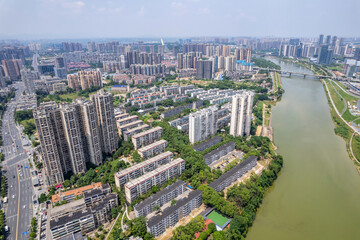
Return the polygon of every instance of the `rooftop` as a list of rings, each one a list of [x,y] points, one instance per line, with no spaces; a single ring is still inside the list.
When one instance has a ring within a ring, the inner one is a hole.
[[[253,161],[254,159],[256,162],[257,158],[256,156],[251,156],[227,172],[222,175],[217,179],[212,182],[207,186],[214,188],[223,182],[228,178],[238,171],[246,165]]]
[[[131,181],[126,183],[125,186],[125,187],[129,189],[132,188],[154,176],[155,176],[167,170],[168,169],[173,167],[181,163],[181,162],[185,162],[182,158],[178,158],[174,160],[164,165],[163,165],[152,171],[147,173],[144,175]]]
[[[139,149],[138,148],[138,152],[143,152],[148,151],[148,150],[163,144],[168,142],[167,141],[167,140],[162,139],[160,140],[155,142],[149,145],[143,147]]]
[[[136,170],[144,167],[148,165],[161,159],[165,158],[169,156],[173,156],[173,153],[169,151],[167,151],[147,160],[134,165],[130,167],[120,171],[116,173],[115,174],[116,177],[119,177],[130,173]]]
[[[178,200],[176,204],[165,209],[162,213],[162,214],[155,216],[149,219],[147,223],[148,227],[150,228],[155,225],[156,225],[162,220],[170,215],[175,211],[181,207],[182,207],[196,197],[197,197],[202,194],[202,191],[200,190],[197,190],[190,192],[187,198],[182,199]]]
[[[82,187],[75,189],[64,192],[61,192],[52,196],[52,202],[55,203],[62,200],[61,199],[61,198],[67,196],[73,195],[77,196],[83,194],[84,191],[96,188],[100,188],[102,185],[102,183],[100,182],[96,183],[93,183],[93,184]]]
[[[141,209],[150,204],[153,202],[157,201],[159,199],[163,196],[167,194],[177,188],[181,186],[181,185],[185,185],[185,182],[179,180],[174,183],[173,184],[166,187],[162,190],[151,196],[145,199],[145,200],[138,204],[133,207],[136,209]]]
[[[216,144],[217,143],[221,142],[222,139],[221,136],[216,136],[212,138],[193,147],[193,148],[195,151],[199,151],[199,149],[201,149],[209,145],[212,146]],[[208,148],[210,147],[205,148],[204,150]]]

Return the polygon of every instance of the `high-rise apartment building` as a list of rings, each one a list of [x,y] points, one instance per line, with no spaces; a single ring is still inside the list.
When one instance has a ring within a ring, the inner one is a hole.
[[[201,79],[212,79],[213,77],[213,71],[212,66],[213,64],[211,60],[197,60],[196,63],[196,78]]]
[[[64,180],[65,164],[62,157],[64,148],[66,149],[65,144],[59,145],[59,135],[58,133],[62,132],[62,125],[60,120],[59,112],[57,106],[55,102],[48,102],[46,103],[42,103],[38,108],[34,110],[34,118],[37,131],[39,138],[41,144],[40,145],[43,162],[45,166],[46,175],[51,185],[62,183]]]
[[[204,140],[210,136],[215,134],[216,132],[216,115],[217,107],[213,106],[203,109],[202,109],[194,113],[191,113],[189,117],[189,139],[191,144],[194,144],[196,142]]]
[[[97,94],[91,95],[91,100],[94,102],[98,120],[99,130],[101,141],[102,150],[106,153],[110,153],[114,152],[117,148],[118,144],[117,135],[117,131],[114,113],[113,104],[113,98],[111,93],[107,93],[103,90],[99,90]]]
[[[77,113],[75,106],[67,103],[64,103],[59,105],[60,114],[63,126],[63,130],[68,149],[68,156],[70,161],[72,172],[75,174],[84,173],[86,170],[84,151],[83,143],[82,140],[81,135],[80,120],[79,122],[80,117]],[[60,143],[64,145],[64,142]]]
[[[81,99],[75,100],[73,104],[63,103],[58,105],[54,102],[50,102],[42,103],[39,107],[34,110],[34,116],[36,128],[39,135],[41,150],[45,166],[47,176],[51,185],[57,184],[64,181],[63,173],[71,172],[75,174],[86,172],[86,162],[90,162],[93,164],[98,165],[102,163],[102,151],[108,153],[116,150],[117,144],[117,136],[112,102],[112,98],[106,94],[100,92],[92,96],[92,101]]]
[[[7,60],[5,59],[1,61],[1,62],[4,69],[5,76],[9,77],[12,81],[20,80],[21,76],[20,71],[22,68],[22,61],[19,59],[11,59]]]
[[[21,78],[24,83],[26,92],[28,94],[34,94],[35,92],[35,86],[34,81],[40,79],[39,74],[38,72],[32,71],[28,69],[24,68],[21,71],[20,69]]]
[[[324,35],[322,34],[319,35],[318,45],[322,45],[324,42]]]
[[[322,45],[319,47],[318,58],[318,63],[320,64],[327,65],[331,64],[333,56],[333,51],[329,49],[329,46],[327,45]]]
[[[248,135],[250,134],[251,124],[251,119],[253,104],[254,96],[254,92],[249,91],[245,91],[241,94],[238,94],[233,96],[232,101],[231,120],[230,125],[230,134],[234,136],[234,137]]]
[[[81,89],[82,90],[84,90],[92,87],[93,86],[102,86],[101,75],[100,71],[80,71],[76,74],[67,75],[67,76],[69,87],[77,91]]]
[[[329,35],[327,35],[326,39],[325,44],[330,45],[331,43],[331,36]]]
[[[101,141],[97,119],[97,115],[94,103],[90,101],[83,99],[77,99],[74,101],[78,112],[78,116],[81,118],[80,124],[81,128],[83,145],[85,150],[85,159],[95,165],[100,165],[102,162],[102,158]]]
[[[251,62],[252,54],[251,50],[248,48],[239,48],[235,49],[235,54],[236,60],[246,60],[247,62]]]

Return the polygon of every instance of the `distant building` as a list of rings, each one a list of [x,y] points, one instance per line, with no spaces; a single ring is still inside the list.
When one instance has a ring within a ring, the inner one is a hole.
[[[67,76],[69,87],[77,91],[80,90],[85,90],[93,86],[102,86],[101,78],[101,74],[100,71],[80,71],[76,74],[72,74],[68,75]]]
[[[213,79],[212,61],[210,60],[197,60],[196,63],[196,78],[199,79]]]
[[[4,70],[5,76],[10,78],[12,82],[13,81],[20,80],[21,76],[20,70],[21,70],[23,65],[21,60],[19,59],[10,59],[8,60],[2,60],[1,62]]]
[[[332,62],[333,54],[333,50],[330,50],[328,45],[321,45],[319,49],[318,58],[318,64],[326,65],[330,65]]]
[[[34,94],[35,92],[35,86],[34,81],[39,79],[40,77],[38,72],[32,71],[28,69],[24,68],[20,71],[22,81],[24,82],[25,88],[27,94]]]

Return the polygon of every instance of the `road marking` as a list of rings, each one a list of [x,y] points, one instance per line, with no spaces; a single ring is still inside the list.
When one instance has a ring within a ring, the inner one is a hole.
[[[20,182],[19,173],[20,172],[16,171],[17,172],[18,180],[18,211],[17,215],[20,216],[19,214],[20,210],[20,189],[21,187]],[[16,240],[18,239],[18,233],[19,221],[19,217],[17,217],[17,221],[16,232]]]

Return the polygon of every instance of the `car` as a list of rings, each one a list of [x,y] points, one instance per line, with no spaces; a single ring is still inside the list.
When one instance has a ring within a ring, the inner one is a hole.
[[[26,205],[23,205],[24,210],[26,207]]]
[[[15,175],[12,177],[15,178]]]
[[[12,198],[15,198],[15,195],[12,195]]]
[[[7,233],[9,230],[9,228],[6,224],[4,228]]]

